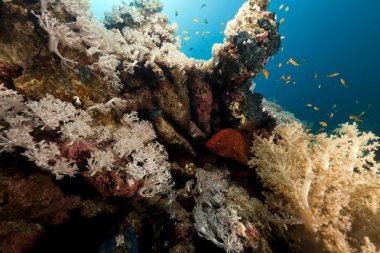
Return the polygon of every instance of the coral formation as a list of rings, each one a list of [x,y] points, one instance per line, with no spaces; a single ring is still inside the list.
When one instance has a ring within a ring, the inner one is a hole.
[[[370,229],[364,238],[352,238],[355,232],[351,230],[353,221],[358,212],[376,214],[379,210],[380,187],[378,175],[380,166],[374,159],[374,152],[380,145],[378,138],[371,133],[362,133],[357,130],[357,126],[346,123],[336,130],[336,134],[329,136],[325,134],[313,135],[307,134],[299,124],[294,125],[286,124],[277,126],[274,131],[274,135],[269,138],[257,137],[252,145],[253,158],[250,162],[250,166],[254,167],[264,185],[268,190],[266,197],[267,208],[274,213],[273,218],[278,225],[289,224],[303,224],[307,237],[303,240],[309,240],[311,247],[317,247],[318,242],[322,244],[317,252],[324,250],[331,252],[355,252],[371,238],[373,242],[378,241],[376,232],[370,235]],[[371,215],[367,215],[365,219],[373,218],[371,226],[378,226],[379,220]]]
[[[374,135],[358,132],[354,126],[344,125],[337,135],[311,135],[305,133],[295,118],[253,91],[252,79],[258,75],[268,60],[281,46],[275,14],[266,11],[269,0],[247,0],[226,27],[224,43],[213,46],[211,60],[196,60],[185,56],[180,50],[180,38],[176,35],[177,25],[169,22],[168,17],[161,13],[163,6],[158,0],[136,0],[116,6],[107,14],[103,24],[91,12],[88,0],[2,1],[0,6],[0,251],[65,252],[108,250],[113,251],[129,249],[133,252],[215,252],[216,247],[228,252],[273,252],[281,245],[290,245],[288,250],[297,250],[298,239],[330,252],[375,251],[378,246],[375,237],[376,229],[371,230],[376,220],[378,185],[378,165],[373,158],[377,143]],[[301,236],[297,233],[301,223],[308,232]],[[247,161],[250,157],[254,170],[248,170]],[[260,192],[263,186],[267,188],[264,197]],[[263,183],[256,179],[257,172]],[[248,154],[249,145],[254,152]],[[291,229],[284,230],[284,223]]]

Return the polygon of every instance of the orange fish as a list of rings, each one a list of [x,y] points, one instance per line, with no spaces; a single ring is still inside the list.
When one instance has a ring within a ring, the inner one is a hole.
[[[320,109],[316,106],[314,106],[314,110],[317,111]]]
[[[362,120],[356,116],[352,115],[350,115],[349,118],[350,119],[355,121],[359,123],[362,123],[364,121]]]
[[[279,63],[278,66],[278,68],[281,68],[282,67],[282,63]]]
[[[236,160],[245,165],[247,164],[248,160],[248,155],[249,151],[248,142],[247,138],[239,131],[231,128],[227,128],[220,131],[214,135],[207,141],[206,145],[207,149],[216,154],[223,157],[230,157]]]
[[[314,75],[314,79],[317,79],[318,78],[318,74],[316,72]]]
[[[323,127],[327,127],[327,123],[323,121],[318,123]]]
[[[335,77],[340,75],[340,73],[336,72],[334,73],[332,73],[326,76],[326,78],[330,78]]]
[[[346,82],[345,79],[342,78],[340,79],[341,83],[344,87],[345,88],[347,89],[348,87]]]
[[[292,58],[291,57],[287,63],[289,64],[290,63],[294,66],[298,67],[300,65]]]
[[[269,74],[268,70],[267,70],[263,68],[262,71],[266,80],[268,80],[269,76]]]

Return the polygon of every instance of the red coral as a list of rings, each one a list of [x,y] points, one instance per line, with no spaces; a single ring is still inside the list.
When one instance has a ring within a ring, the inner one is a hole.
[[[87,181],[92,185],[97,188],[100,194],[105,197],[113,196],[126,197],[130,197],[134,195],[139,188],[141,181],[133,179],[130,179],[130,183],[125,181],[126,176],[121,175],[114,170],[110,171],[103,170],[101,173],[98,173],[91,177],[87,172],[84,176]]]
[[[201,129],[207,132],[210,132],[210,121],[213,101],[213,97],[211,89],[209,84],[202,79],[199,73],[194,72],[189,85],[191,97],[193,111],[195,112],[195,117],[197,122]]]
[[[11,64],[6,62],[0,61],[0,83],[9,81],[21,75],[22,71],[23,70],[21,66],[15,64]]]

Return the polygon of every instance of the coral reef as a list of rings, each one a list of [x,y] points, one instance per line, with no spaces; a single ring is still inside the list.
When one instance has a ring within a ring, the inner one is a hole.
[[[23,1],[0,1],[0,252],[100,252],[219,252],[270,252],[300,250],[296,248],[298,239],[331,252],[343,252],[354,249],[370,252],[377,246],[371,222],[376,219],[376,197],[368,193],[378,190],[378,175],[370,174],[371,169],[379,165],[372,159],[376,146],[374,135],[357,133],[356,127],[345,125],[337,136],[307,135],[299,125],[291,126],[285,124],[299,121],[253,91],[252,81],[281,46],[275,14],[266,11],[269,0],[247,0],[226,27],[224,43],[213,46],[211,60],[196,60],[185,56],[180,50],[180,39],[176,35],[178,25],[170,23],[167,16],[161,13],[163,6],[158,0],[135,0],[113,8],[102,23],[93,16],[88,0],[55,0]],[[288,168],[293,174],[275,177],[279,168]],[[297,232],[302,223],[308,232],[302,237]],[[301,164],[305,161],[313,165],[311,170]],[[328,183],[329,188],[319,189],[323,196],[314,192]],[[334,170],[326,170],[328,163],[332,163]],[[341,158],[328,155],[341,152]],[[255,170],[248,170],[248,159]],[[267,194],[260,194],[264,185]],[[366,220],[357,218],[364,213]],[[284,224],[292,228],[284,231]]]
[[[368,244],[369,238],[378,245],[377,232],[368,230],[364,238],[355,238],[355,231],[352,226],[358,212],[365,213],[366,220],[373,226],[379,226],[379,219],[370,214],[378,214],[379,208],[380,185],[378,175],[380,165],[374,159],[374,152],[380,145],[378,138],[371,133],[359,133],[356,124],[350,125],[346,123],[336,130],[336,134],[329,136],[325,134],[313,135],[307,134],[299,124],[294,125],[286,124],[277,126],[274,131],[274,136],[267,138],[257,137],[252,146],[253,157],[250,164],[256,171],[268,190],[266,197],[267,208],[273,212],[273,218],[278,225],[289,224],[303,224],[306,236],[302,238],[310,248],[316,248],[314,252],[319,252],[324,249],[330,252],[357,252],[361,245]]]

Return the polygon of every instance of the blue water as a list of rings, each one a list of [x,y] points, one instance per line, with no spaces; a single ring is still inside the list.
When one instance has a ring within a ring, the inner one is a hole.
[[[262,93],[265,97],[275,101],[289,111],[293,112],[299,119],[314,123],[314,130],[319,129],[318,122],[323,121],[328,123],[327,131],[334,129],[339,124],[351,120],[347,117],[365,112],[362,117],[363,123],[359,123],[361,129],[374,131],[380,136],[380,68],[380,27],[378,23],[377,15],[380,8],[380,1],[372,0],[320,0],[316,1],[272,0],[269,10],[276,12],[279,21],[283,16],[286,20],[280,27],[280,34],[286,37],[282,40],[283,52],[279,51],[265,67],[270,72],[270,77],[266,81],[261,74],[256,79],[257,86],[256,91]],[[178,23],[180,27],[178,32],[181,37],[190,36],[190,40],[182,42],[182,50],[186,55],[201,59],[209,59],[211,55],[211,48],[213,44],[222,42],[223,36],[220,32],[224,30],[222,22],[226,23],[237,11],[244,2],[243,0],[164,0],[164,12],[169,16],[171,21]],[[104,11],[110,9],[112,5],[122,2],[117,0],[110,1],[92,0],[93,9],[96,15],[101,19]],[[291,84],[286,85],[283,81],[279,81],[281,75],[292,76]],[[297,67],[285,63],[291,58],[295,59],[301,65]],[[340,76],[333,78],[326,78],[327,74],[339,72]],[[344,78],[349,86],[346,90],[340,82],[340,78]],[[308,103],[318,107],[318,111],[306,106]],[[284,67],[277,68],[280,61]],[[285,6],[289,6],[289,11],[285,12]],[[183,30],[188,31],[186,35],[181,34]],[[314,79],[314,73],[318,73],[318,78]],[[284,9],[278,9],[283,2]],[[199,22],[194,22],[193,18],[198,18]],[[203,3],[207,4],[204,8],[200,8]],[[333,118],[328,117],[333,112]],[[207,19],[208,25],[203,19]]]

